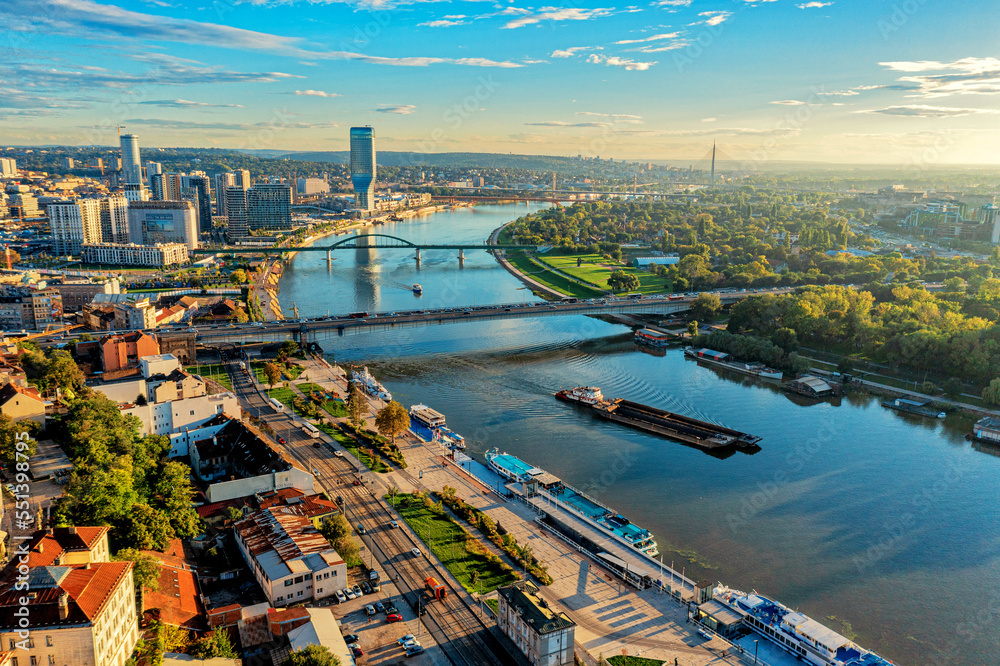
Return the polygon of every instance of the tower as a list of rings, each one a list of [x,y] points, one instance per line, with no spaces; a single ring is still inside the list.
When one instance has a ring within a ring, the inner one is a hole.
[[[351,175],[355,196],[355,207],[367,211],[375,210],[376,153],[374,131],[371,126],[351,128],[350,133],[351,163]]]
[[[714,187],[715,173],[716,147],[716,143],[717,142],[713,141],[712,157],[711,168],[711,176],[710,185]]]
[[[130,201],[141,201],[146,199],[146,194],[142,178],[142,167],[140,161],[139,145],[137,136],[132,134],[121,134],[120,139],[120,145],[122,165],[122,176],[126,197]]]

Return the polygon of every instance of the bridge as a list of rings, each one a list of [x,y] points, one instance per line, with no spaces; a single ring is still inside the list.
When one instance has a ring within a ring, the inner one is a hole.
[[[420,264],[422,250],[458,250],[460,263],[464,261],[464,251],[469,250],[481,250],[486,251],[516,249],[539,250],[538,246],[532,245],[479,243],[475,244],[417,244],[408,240],[386,234],[375,233],[354,235],[326,245],[313,244],[315,245],[296,247],[273,247],[269,248],[255,247],[229,246],[218,248],[201,248],[190,251],[194,254],[232,254],[281,254],[291,252],[326,252],[327,261],[332,261],[332,251],[366,249],[411,249],[415,251],[415,261]]]
[[[461,306],[423,310],[375,313],[368,312],[269,322],[188,327],[181,325],[156,330],[158,334],[169,339],[171,332],[180,335],[197,334],[197,341],[206,344],[219,343],[279,342],[286,339],[293,339],[303,344],[353,334],[369,333],[397,328],[439,324],[546,316],[618,314],[670,314],[688,310],[696,296],[692,295],[672,296],[648,296],[637,298],[621,298],[611,297],[587,300],[567,299],[560,302],[521,303],[467,307]],[[792,292],[792,287],[751,292],[718,292],[722,304],[730,304],[754,294],[767,293],[779,294]]]

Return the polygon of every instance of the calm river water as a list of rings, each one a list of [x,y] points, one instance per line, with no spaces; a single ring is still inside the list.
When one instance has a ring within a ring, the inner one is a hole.
[[[365,363],[403,405],[424,402],[445,413],[452,428],[464,435],[476,454],[496,446],[549,471],[616,508],[655,534],[665,559],[690,575],[773,596],[901,664],[1000,664],[1000,451],[978,450],[963,439],[972,419],[952,416],[942,422],[898,416],[868,397],[846,398],[840,403],[804,404],[763,383],[699,366],[674,349],[659,357],[637,350],[626,327],[577,316],[431,326],[339,338],[323,344],[336,361]],[[462,270],[453,251],[425,252],[420,270],[404,250],[341,251],[329,269],[321,253],[298,255],[281,281],[281,300],[287,308],[294,299],[303,315],[521,301],[535,298],[484,253],[469,254]],[[763,436],[760,453],[719,459],[692,448],[602,421],[551,397],[556,390],[585,384],[600,386],[606,396],[628,398]],[[481,242],[494,228],[534,208],[509,206],[463,209],[378,228],[379,232],[423,242]],[[421,282],[425,295],[414,297],[410,286]]]

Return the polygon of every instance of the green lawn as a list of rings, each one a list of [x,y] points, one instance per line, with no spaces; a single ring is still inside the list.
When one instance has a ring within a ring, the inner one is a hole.
[[[290,407],[292,403],[293,398],[297,397],[293,390],[291,388],[279,387],[267,390],[266,393],[269,398],[273,398]]]
[[[480,592],[484,594],[518,579],[517,574],[507,565],[494,556],[490,555],[483,545],[446,513],[437,514],[425,507],[422,501],[410,494],[400,494],[396,499],[396,506],[401,516],[415,533],[455,577],[468,592]],[[479,583],[472,584],[474,570],[479,573]]]
[[[507,260],[518,270],[534,280],[564,295],[579,298],[592,298],[602,296],[604,292],[574,282],[553,272],[546,267],[534,261],[522,251],[516,250],[507,253]]]
[[[662,660],[630,656],[617,655],[607,659],[608,663],[614,666],[660,666],[666,662]]]
[[[376,455],[374,459],[370,457],[366,451],[359,448],[355,439],[347,434],[343,433],[340,429],[325,423],[318,423],[317,427],[330,436],[347,451],[351,453],[369,469],[377,473],[386,473],[392,470],[387,466],[383,460]]]
[[[233,389],[231,381],[223,365],[219,364],[208,364],[210,365],[189,366],[184,369],[189,373],[200,375],[201,377],[215,381],[222,385],[231,391]]]
[[[666,280],[646,271],[627,266],[615,265],[612,261],[604,259],[602,255],[594,255],[571,255],[555,256],[543,255],[538,258],[541,262],[591,284],[607,289],[607,280],[614,270],[622,270],[627,274],[635,275],[640,280],[640,287],[636,292],[648,294],[671,293],[665,286]],[[577,267],[577,259],[582,259],[582,265]]]
[[[285,378],[293,381],[299,377],[304,370],[303,366],[296,364],[292,364],[290,368],[282,367],[282,371]]]
[[[335,418],[342,418],[347,416],[347,410],[343,401],[339,399],[325,401],[322,405],[322,408]],[[325,394],[336,393],[327,390],[317,384],[308,382],[304,382],[295,385],[304,395],[309,396],[314,392],[319,392]]]
[[[490,607],[495,615],[499,614],[498,613],[498,600],[494,598],[490,598],[485,600],[485,604]]]

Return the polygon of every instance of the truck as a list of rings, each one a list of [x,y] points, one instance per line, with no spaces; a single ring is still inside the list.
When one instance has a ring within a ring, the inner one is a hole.
[[[447,597],[447,588],[433,577],[428,577],[425,581],[425,587],[435,599],[442,600]]]

